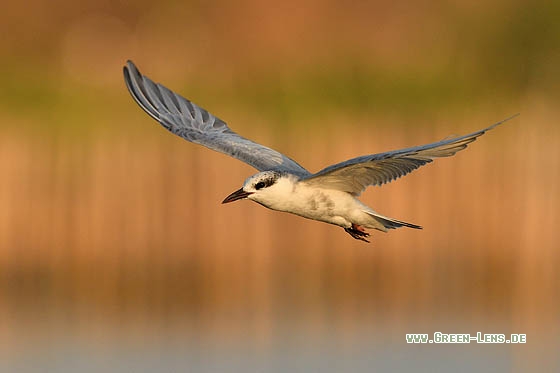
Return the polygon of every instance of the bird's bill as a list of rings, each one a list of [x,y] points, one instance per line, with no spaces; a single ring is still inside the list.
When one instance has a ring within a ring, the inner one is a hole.
[[[248,196],[252,194],[251,192],[247,192],[242,189],[242,188],[232,193],[228,196],[222,201],[222,204],[233,202],[237,200],[244,199],[248,197]]]

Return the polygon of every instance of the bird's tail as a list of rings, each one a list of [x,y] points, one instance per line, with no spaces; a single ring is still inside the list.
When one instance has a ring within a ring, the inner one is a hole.
[[[364,210],[364,212],[371,216],[376,222],[381,224],[385,229],[385,230],[390,229],[394,229],[402,227],[407,227],[417,229],[422,229],[421,226],[410,223],[405,222],[377,214],[376,212]]]

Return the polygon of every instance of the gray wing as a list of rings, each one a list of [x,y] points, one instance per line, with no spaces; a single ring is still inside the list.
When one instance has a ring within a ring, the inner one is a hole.
[[[129,91],[136,102],[154,119],[171,132],[191,142],[199,144],[216,151],[229,155],[246,163],[261,171],[269,170],[284,171],[297,175],[301,177],[310,175],[310,173],[293,160],[274,150],[256,143],[238,135],[229,128],[225,122],[186,99],[163,86],[155,83],[147,77],[142,75],[130,60],[123,69],[125,82]]]
[[[462,136],[443,140],[435,143],[371,155],[362,156],[337,164],[328,167],[302,180],[307,184],[348,192],[353,195],[357,196],[370,185],[382,185],[405,175],[437,158],[450,156],[466,148],[468,144],[474,141],[486,132],[520,114],[516,114],[487,128]]]

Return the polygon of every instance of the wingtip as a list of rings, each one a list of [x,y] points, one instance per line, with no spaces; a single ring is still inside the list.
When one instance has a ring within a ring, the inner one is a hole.
[[[518,112],[494,124],[494,126],[496,126],[515,118],[521,115],[520,114],[519,112]]]
[[[129,90],[132,94],[134,92],[133,85],[132,81],[142,79],[142,75],[136,66],[132,61],[133,60],[127,60],[126,64],[123,67],[123,73],[125,82]]]
[[[515,118],[521,114],[518,112],[504,119],[499,121],[484,129],[480,131],[480,133],[481,135],[485,133],[490,130],[491,130],[500,125],[510,120]]]
[[[131,84],[132,76],[132,74],[131,62],[129,59],[126,64],[123,67],[123,74],[125,82],[129,90],[130,92],[132,88]]]
[[[521,113],[519,112],[517,113],[516,113],[507,118],[502,121],[503,122],[510,120],[516,117],[520,116]]]
[[[135,73],[138,75],[140,75],[140,73],[138,69],[132,60],[127,60],[125,65],[123,67],[123,71],[126,75],[126,73],[130,74]]]

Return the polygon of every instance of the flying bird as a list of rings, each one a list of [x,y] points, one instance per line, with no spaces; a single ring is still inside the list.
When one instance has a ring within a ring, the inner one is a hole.
[[[292,159],[272,149],[249,140],[232,131],[224,121],[176,93],[142,75],[131,60],[123,68],[125,82],[130,93],[139,106],[169,131],[189,141],[231,156],[256,168],[259,172],[245,180],[242,187],[226,197],[222,204],[244,199],[252,200],[270,209],[287,212],[342,227],[353,238],[367,242],[370,235],[365,228],[386,232],[390,229],[405,227],[421,229],[418,225],[383,216],[356,199],[369,186],[381,186],[407,174],[437,158],[452,156],[486,132],[518,115],[514,115],[483,129],[467,135],[446,139],[434,143],[381,153],[361,156],[329,166],[313,174]]]

